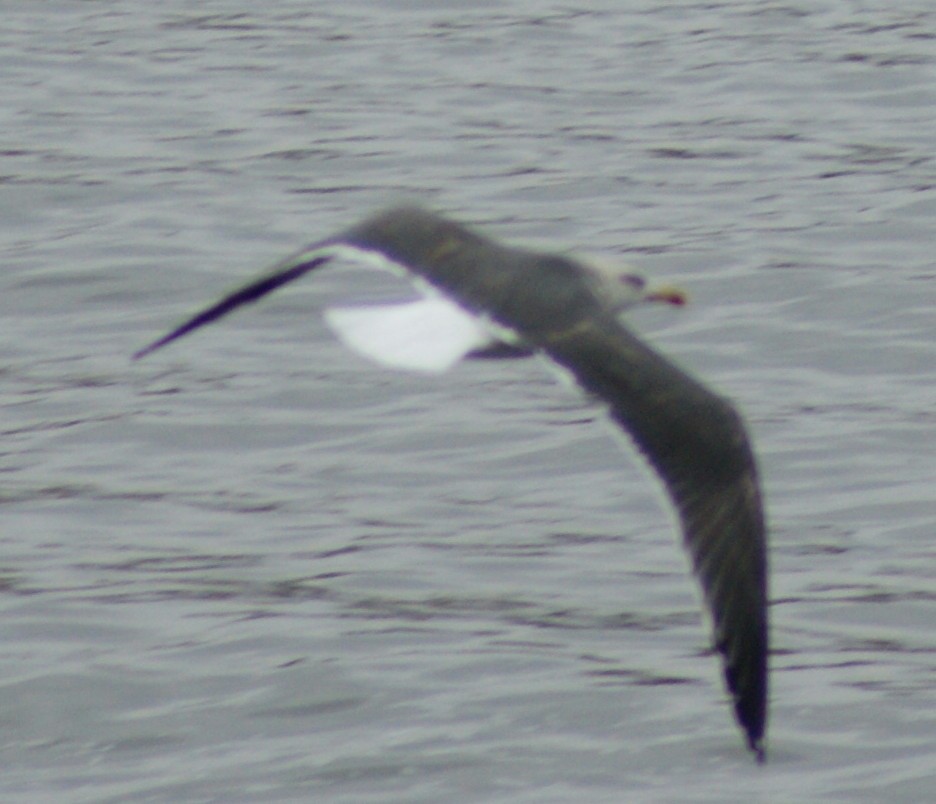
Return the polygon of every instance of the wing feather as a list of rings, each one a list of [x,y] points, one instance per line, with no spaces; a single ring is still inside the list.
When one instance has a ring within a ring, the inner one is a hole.
[[[714,623],[714,645],[722,656],[724,674],[737,717],[752,749],[761,760],[767,716],[768,639],[766,531],[754,457],[741,419],[732,406],[646,345],[618,321],[595,291],[582,266],[569,258],[503,247],[447,219],[419,209],[403,207],[381,213],[340,235],[312,246],[275,266],[270,272],[199,313],[134,356],[141,357],[261,297],[350,249],[349,256],[397,264],[449,295],[467,310],[488,315],[491,321],[522,337],[523,344],[546,352],[588,392],[606,401],[611,417],[628,433],[660,476],[679,515],[684,540]]]
[[[663,480],[666,489],[679,514],[684,539],[714,624],[714,644],[723,657],[724,674],[737,717],[747,736],[749,745],[762,759],[767,713],[767,662],[768,642],[766,532],[755,461],[742,421],[733,407],[647,346],[611,316],[593,316],[566,330],[540,333],[536,341],[558,363],[572,373],[585,390],[607,402],[611,416],[631,437]]]

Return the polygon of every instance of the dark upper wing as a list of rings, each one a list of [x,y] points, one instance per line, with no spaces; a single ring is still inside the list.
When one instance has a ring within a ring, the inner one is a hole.
[[[444,218],[413,208],[400,208],[380,214],[275,266],[269,273],[198,314],[136,355],[142,356],[262,296],[333,258],[329,248],[337,243],[380,254],[423,277],[471,309],[486,312],[569,370],[586,390],[607,401],[612,418],[627,430],[662,478],[680,516],[684,538],[715,623],[715,645],[723,656],[726,681],[750,746],[762,759],[767,706],[766,534],[754,460],[742,423],[732,407],[637,339],[606,310],[583,277],[581,266],[565,258],[502,247]]]
[[[324,264],[333,258],[331,254],[317,256],[314,246],[307,250],[276,265],[260,278],[231,293],[216,303],[196,314],[164,336],[134,353],[133,359],[140,359],[185,335],[226,315],[242,305],[254,302],[283,285]]]
[[[746,732],[749,746],[763,760],[762,740],[767,718],[767,655],[768,647],[766,533],[755,462],[741,419],[728,402],[708,390],[644,344],[610,316],[594,316],[562,331],[542,332],[536,340],[553,359],[572,373],[586,390],[608,402],[611,417],[628,432],[665,482],[666,489],[679,512],[684,538],[714,621],[715,645],[723,657],[725,677],[738,720]]]

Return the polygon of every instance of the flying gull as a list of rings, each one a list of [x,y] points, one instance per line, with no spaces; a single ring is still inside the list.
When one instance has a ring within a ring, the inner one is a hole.
[[[137,359],[335,259],[346,258],[407,274],[426,298],[408,304],[339,308],[326,311],[326,322],[348,346],[383,364],[429,372],[442,372],[465,357],[501,349],[517,355],[540,353],[572,377],[585,392],[605,402],[610,418],[629,434],[659,475],[679,515],[683,537],[713,622],[714,646],[721,655],[727,688],[749,747],[762,762],[767,714],[768,644],[766,532],[756,465],[743,424],[734,407],[640,341],[618,318],[622,311],[641,302],[683,303],[685,297],[673,288],[647,289],[643,279],[620,268],[563,255],[503,246],[449,219],[413,206],[386,210],[333,237],[317,242],[279,263],[255,281],[234,292],[134,355]]]

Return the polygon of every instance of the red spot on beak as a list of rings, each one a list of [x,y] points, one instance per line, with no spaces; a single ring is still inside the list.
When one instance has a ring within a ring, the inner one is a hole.
[[[687,297],[685,293],[678,289],[670,287],[661,287],[645,296],[646,300],[652,302],[659,302],[669,304],[675,306],[684,306],[687,302]]]

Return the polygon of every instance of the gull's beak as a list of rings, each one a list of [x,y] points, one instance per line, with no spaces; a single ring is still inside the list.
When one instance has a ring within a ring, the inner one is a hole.
[[[644,295],[645,301],[666,303],[675,306],[682,306],[686,304],[688,299],[684,291],[671,286],[661,286]]]

